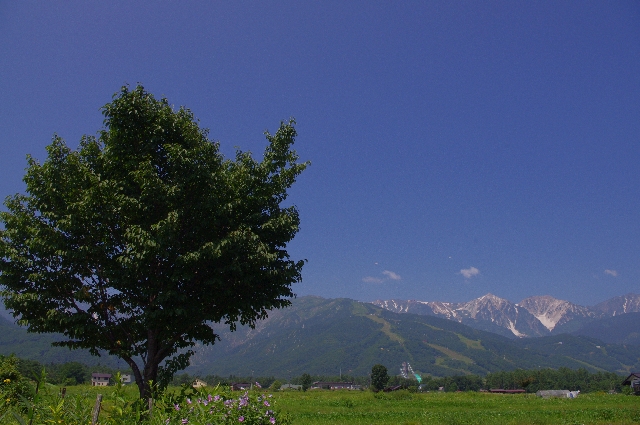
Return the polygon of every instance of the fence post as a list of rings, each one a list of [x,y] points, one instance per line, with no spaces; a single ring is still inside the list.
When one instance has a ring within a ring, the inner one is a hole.
[[[148,401],[148,411],[149,419],[153,418],[152,417],[153,411],[153,398],[149,398]]]
[[[91,425],[97,425],[98,423],[98,418],[100,413],[102,397],[102,394],[97,394],[97,396],[95,404],[92,413],[92,418]]]

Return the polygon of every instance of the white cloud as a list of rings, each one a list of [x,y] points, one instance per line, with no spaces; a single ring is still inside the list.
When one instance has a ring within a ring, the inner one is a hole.
[[[616,277],[618,274],[616,270],[608,269],[607,268],[604,272],[604,273],[614,277]]]
[[[362,278],[362,282],[369,283],[373,283],[378,284],[383,283],[390,280],[394,281],[398,281],[402,279],[400,275],[392,271],[384,270],[381,274],[385,276],[381,278],[377,277],[369,276]]]
[[[382,283],[383,281],[382,279],[373,277],[371,276],[367,276],[363,278],[362,281],[366,283]]]
[[[381,273],[389,278],[389,279],[394,280],[401,280],[401,276],[397,274],[392,271],[391,271],[386,270]]]
[[[460,272],[464,277],[468,279],[479,274],[480,273],[479,269],[478,269],[474,267],[471,267],[467,269],[461,269]]]

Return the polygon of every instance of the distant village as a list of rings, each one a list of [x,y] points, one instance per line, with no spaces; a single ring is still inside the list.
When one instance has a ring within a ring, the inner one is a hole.
[[[313,381],[308,389],[311,390],[364,390],[363,386],[350,382]],[[577,398],[581,391],[557,390],[538,390],[535,395],[545,398],[553,397],[566,398]],[[106,373],[92,373],[91,378],[91,386],[107,386],[115,384],[113,375]],[[640,395],[640,372],[632,373],[626,377],[622,383],[623,386],[629,386],[632,392],[636,395]],[[233,391],[245,391],[263,388],[259,382],[232,382],[229,387]],[[483,389],[479,391],[486,392],[508,394],[519,394],[527,392],[523,389],[508,389],[496,388],[487,390]],[[289,390],[298,391],[304,390],[302,385],[286,383],[279,386],[276,390],[285,391]],[[191,384],[194,389],[198,389],[206,387],[208,383],[196,377]],[[132,379],[130,374],[120,374],[121,384],[127,385],[132,383]],[[384,388],[385,392],[397,391],[404,388],[402,385],[395,385]],[[437,391],[444,391],[444,387],[439,387]]]

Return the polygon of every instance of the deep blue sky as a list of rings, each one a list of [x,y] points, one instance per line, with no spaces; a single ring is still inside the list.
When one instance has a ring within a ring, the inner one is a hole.
[[[196,2],[53,2],[0,2],[0,197],[22,191],[26,153],[42,159],[54,132],[75,147],[83,134],[94,134],[103,126],[100,109],[123,84],[141,83],[156,96],[166,96],[173,105],[189,107],[230,156],[236,146],[260,156],[266,144],[261,132],[276,129],[280,121],[295,116],[299,135],[296,147],[302,159],[313,161],[291,192],[290,201],[299,207],[303,228],[289,249],[294,258],[308,258],[297,293],[368,300],[383,298],[466,301],[489,292],[516,302],[529,295],[548,295],[586,305],[640,289],[640,4],[636,1],[604,2],[575,1],[427,2],[322,1]]]

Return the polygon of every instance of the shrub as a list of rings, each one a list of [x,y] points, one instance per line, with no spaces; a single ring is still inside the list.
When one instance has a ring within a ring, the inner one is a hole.
[[[29,400],[33,398],[35,391],[33,387],[22,375],[18,370],[18,360],[14,355],[7,357],[0,357],[0,394],[1,398],[4,402],[4,410],[8,407],[17,405],[22,399]]]

